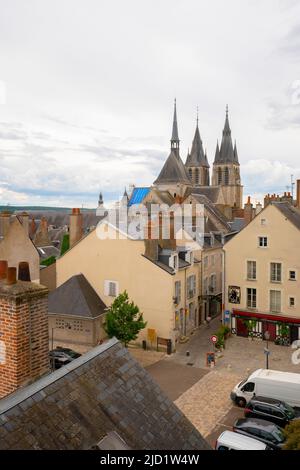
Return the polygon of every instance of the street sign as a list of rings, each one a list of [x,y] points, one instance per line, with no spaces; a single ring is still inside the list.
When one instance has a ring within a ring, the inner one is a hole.
[[[215,344],[216,343],[218,339],[216,335],[212,335],[214,336],[211,336],[210,341],[211,339],[211,342]]]
[[[264,348],[264,354],[268,356],[269,355],[271,354],[270,350],[269,350],[266,348]]]

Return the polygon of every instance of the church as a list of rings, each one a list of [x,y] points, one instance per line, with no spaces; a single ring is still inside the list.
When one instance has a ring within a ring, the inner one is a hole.
[[[207,155],[204,151],[199,128],[198,115],[192,145],[184,163],[180,155],[180,143],[177,118],[176,100],[175,99],[170,153],[151,188],[134,188],[129,198],[125,193],[122,201],[129,205],[144,203],[164,203],[171,205],[175,202],[188,203],[192,198],[202,196],[209,203],[215,206],[225,217],[228,222],[233,221],[243,209],[243,187],[241,183],[240,167],[236,142],[233,146],[227,106],[221,145],[217,141],[215,156],[212,169],[212,175]]]

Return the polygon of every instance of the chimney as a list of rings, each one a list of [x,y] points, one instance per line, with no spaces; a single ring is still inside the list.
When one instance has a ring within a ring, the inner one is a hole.
[[[22,223],[24,229],[27,235],[29,236],[29,214],[25,211],[21,213],[20,216]]]
[[[1,212],[0,216],[1,234],[4,239],[6,236],[10,226],[10,222],[11,212],[5,210]]]
[[[8,264],[6,260],[0,260],[0,280],[6,279],[7,275]]]
[[[36,232],[34,238],[34,242],[37,247],[49,246],[51,243],[49,239],[48,232],[48,223],[46,218],[42,217],[40,224],[37,231]]]
[[[8,267],[6,279],[0,281],[0,323],[1,327],[0,346],[0,399],[20,388],[32,382],[49,371],[49,342],[47,301],[48,291],[45,287],[35,283],[16,281],[16,268]],[[0,272],[5,265],[4,261],[0,261]]]
[[[29,235],[32,240],[33,239],[35,235],[36,231],[36,224],[34,219],[33,217],[30,223],[29,231]]]
[[[244,218],[246,225],[250,223],[253,218],[253,204],[251,203],[251,199],[249,195],[248,198],[247,202],[244,206]]]
[[[262,205],[259,201],[256,205],[255,211],[255,215],[258,215],[262,210]]]
[[[297,182],[297,190],[296,203],[296,207],[300,208],[300,179],[298,179]]]
[[[79,208],[74,208],[72,209],[72,213],[70,216],[70,228],[69,232],[70,240],[70,248],[71,248],[82,238],[83,234],[83,222],[82,215]]]
[[[19,263],[18,272],[18,280],[29,282],[31,281],[30,272],[29,263],[24,261]]]

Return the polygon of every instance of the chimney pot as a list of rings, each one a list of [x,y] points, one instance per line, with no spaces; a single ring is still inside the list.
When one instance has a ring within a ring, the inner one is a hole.
[[[16,276],[16,268],[14,267],[8,267],[7,270],[6,284],[9,285],[13,285],[17,283]]]
[[[6,260],[0,260],[0,279],[4,279],[8,276],[7,275],[8,264]]]
[[[18,272],[18,280],[30,282],[31,281],[30,274],[29,263],[27,262],[21,262],[19,263]]]

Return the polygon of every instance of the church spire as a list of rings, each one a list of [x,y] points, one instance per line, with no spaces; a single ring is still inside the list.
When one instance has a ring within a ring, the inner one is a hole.
[[[172,128],[171,145],[171,151],[173,150],[178,158],[179,156],[179,146],[180,142],[178,134],[177,114],[176,99],[175,97],[174,103],[174,107],[173,124]]]

